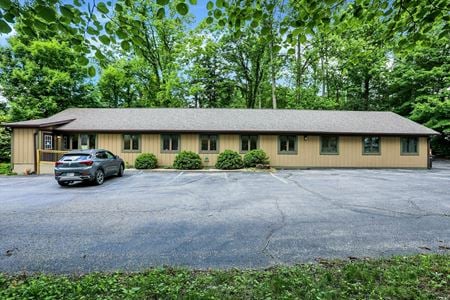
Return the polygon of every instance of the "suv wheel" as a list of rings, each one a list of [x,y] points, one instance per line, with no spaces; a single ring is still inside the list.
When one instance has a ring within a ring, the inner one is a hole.
[[[102,185],[104,181],[105,177],[104,172],[101,170],[97,170],[95,174],[94,183],[97,185]]]
[[[120,165],[119,170],[117,174],[118,177],[122,177],[124,173],[124,169],[123,165]]]

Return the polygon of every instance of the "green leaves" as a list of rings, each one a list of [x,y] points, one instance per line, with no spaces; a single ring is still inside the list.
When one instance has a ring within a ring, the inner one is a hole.
[[[98,2],[96,6],[98,10],[99,11],[104,14],[105,14],[109,13],[109,9],[108,8],[104,2]]]
[[[109,45],[111,41],[110,38],[106,35],[102,35],[98,37],[101,42],[106,45]]]
[[[159,19],[163,19],[165,16],[165,11],[164,7],[162,7],[158,9],[157,14],[157,18]]]
[[[62,15],[70,19],[71,21],[74,17],[74,12],[73,14],[72,9],[73,7],[69,5],[64,5],[60,7],[60,11]]]
[[[49,22],[54,22],[56,19],[56,12],[53,8],[48,6],[38,5],[36,8],[36,12],[38,16]]]
[[[11,32],[12,29],[11,28],[5,21],[1,20],[0,21],[0,32],[3,33],[7,33]]]
[[[87,72],[88,70],[88,75],[91,77],[95,77],[96,73],[96,70],[94,66],[89,66]]]
[[[158,0],[156,1],[158,5],[165,6],[169,4],[170,0]]]
[[[130,50],[130,46],[129,42],[124,40],[124,41],[121,42],[121,48],[125,51],[126,51]]]
[[[189,9],[186,3],[181,2],[177,4],[176,7],[177,12],[181,15],[186,15],[188,13]]]
[[[79,65],[85,66],[89,64],[89,60],[84,56],[81,56],[78,60],[78,62],[81,64]]]
[[[12,4],[11,0],[0,0],[0,8],[4,9],[8,9],[10,8]]]

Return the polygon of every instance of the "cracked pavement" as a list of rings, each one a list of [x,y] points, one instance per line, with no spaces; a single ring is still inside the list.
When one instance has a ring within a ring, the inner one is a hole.
[[[66,188],[59,187],[51,176],[25,176],[0,177],[0,272],[16,273],[23,272],[82,273],[93,271],[138,271],[149,267],[165,265],[201,268],[255,268],[312,261],[319,258],[373,257],[415,253],[446,252],[450,246],[450,162],[435,162],[433,170],[335,169],[313,170],[282,170],[273,173],[217,172],[155,172],[127,171],[125,177],[108,179],[103,186],[78,185]]]

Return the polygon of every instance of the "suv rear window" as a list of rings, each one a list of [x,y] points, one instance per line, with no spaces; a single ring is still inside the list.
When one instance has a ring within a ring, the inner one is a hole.
[[[90,158],[90,154],[64,154],[60,160],[65,161],[82,161],[86,160]]]

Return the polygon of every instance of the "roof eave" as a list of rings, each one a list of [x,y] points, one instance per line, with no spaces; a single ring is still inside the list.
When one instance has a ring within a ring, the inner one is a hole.
[[[20,124],[20,122],[14,123],[1,123],[1,126],[5,127],[14,128],[43,128],[47,127],[64,125],[69,123],[75,120],[75,118],[71,118],[73,119],[69,119],[58,121],[50,122],[35,124]]]
[[[272,134],[287,134],[314,135],[312,134],[321,135],[346,135],[355,136],[368,135],[391,136],[436,136],[441,134],[435,131],[432,133],[417,133],[393,132],[389,133],[383,132],[340,132],[318,131],[291,131],[269,130],[205,130],[197,130],[175,129],[90,129],[72,128],[68,129],[60,128],[56,131],[65,132],[87,132],[94,133],[92,132],[105,133],[126,133],[130,132],[137,133],[220,133],[224,134],[227,133],[231,134],[236,133],[249,133]]]

